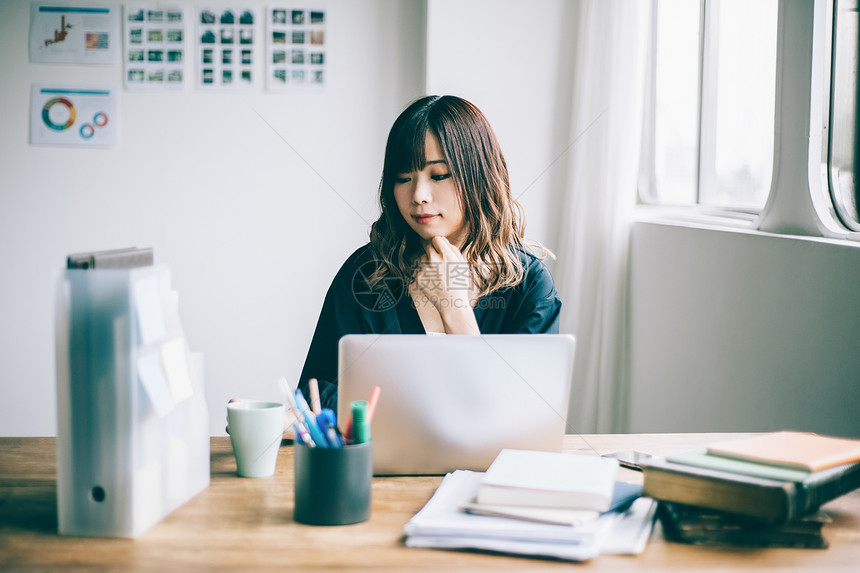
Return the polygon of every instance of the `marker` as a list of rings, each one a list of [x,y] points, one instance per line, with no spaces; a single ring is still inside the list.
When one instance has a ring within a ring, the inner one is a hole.
[[[368,421],[369,423],[372,419],[381,390],[380,386],[373,386],[368,403]],[[351,415],[345,428],[344,435],[348,440],[352,440],[353,424],[353,419]]]
[[[310,378],[309,383],[309,388],[311,403],[311,408],[314,415],[318,416],[321,411],[320,395],[319,394],[318,382],[316,378]]]
[[[351,403],[352,416],[353,426],[352,424],[353,438],[352,442],[355,444],[367,443],[370,439],[370,422],[367,415],[368,402],[364,400],[358,400]]]

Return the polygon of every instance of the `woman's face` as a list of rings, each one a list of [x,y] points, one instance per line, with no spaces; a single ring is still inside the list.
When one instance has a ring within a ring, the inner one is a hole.
[[[454,246],[461,247],[467,235],[467,231],[464,214],[457,189],[436,137],[428,130],[425,140],[425,154],[426,164],[422,170],[409,173],[399,173],[395,179],[394,196],[399,209],[407,224],[426,242],[436,236],[446,237]]]

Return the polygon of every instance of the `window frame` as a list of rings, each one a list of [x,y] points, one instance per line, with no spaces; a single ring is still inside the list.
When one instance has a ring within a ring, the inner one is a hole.
[[[719,35],[713,14],[720,0],[699,0],[700,37],[698,109],[699,113],[695,203],[685,204],[662,202],[657,199],[655,134],[656,60],[656,27],[659,0],[652,1],[652,33],[646,80],[639,179],[637,199],[640,208],[647,211],[646,218],[658,213],[689,222],[699,221],[709,224],[721,218],[730,227],[742,227],[774,233],[774,226],[786,229],[804,229],[789,233],[860,241],[860,225],[848,220],[837,204],[839,199],[833,191],[830,165],[832,100],[833,96],[832,75],[834,60],[832,53],[836,21],[833,16],[834,0],[810,0],[808,7],[786,6],[786,0],[779,0],[778,13],[776,106],[780,105],[779,89],[792,89],[798,86],[780,87],[779,67],[787,49],[779,27],[785,25],[783,11],[792,12],[791,17],[797,18],[797,13],[807,9],[814,14],[807,31],[820,46],[813,51],[826,52],[823,58],[812,63],[814,68],[820,66],[826,79],[819,86],[811,79],[813,93],[820,90],[822,115],[819,120],[825,135],[821,140],[820,173],[809,173],[810,185],[805,191],[809,196],[803,202],[811,204],[814,220],[787,225],[770,223],[772,203],[780,203],[778,210],[786,212],[785,205],[797,201],[796,197],[774,197],[791,194],[780,190],[776,175],[781,150],[778,110],[775,111],[774,144],[771,181],[764,206],[760,208],[705,205],[701,204],[703,173],[703,153],[709,152],[708,135],[714,127],[702,124],[702,115],[714,101],[715,93],[707,91],[713,84],[715,71],[709,62],[710,54]],[[795,206],[787,211],[804,211],[808,208]],[[826,29],[826,39],[819,39],[821,28]],[[821,183],[811,182],[816,177]]]
[[[826,22],[825,61],[829,63],[824,70],[825,76],[824,83],[827,95],[823,99],[823,113],[824,131],[827,135],[822,138],[822,171],[828,193],[831,200],[835,216],[846,229],[852,232],[860,232],[860,220],[855,220],[852,213],[848,213],[849,209],[844,206],[843,194],[836,179],[833,164],[833,131],[831,127],[834,123],[836,92],[835,88],[837,61],[836,51],[838,38],[838,23],[837,15],[839,8],[839,3],[846,0],[828,0],[826,7]],[[854,11],[858,9],[859,0],[850,0],[854,5]],[[855,147],[860,138],[855,132]],[[855,108],[855,124],[858,122]],[[855,77],[855,87],[858,82]],[[860,212],[860,205],[856,211]]]
[[[714,54],[718,47],[720,33],[719,19],[715,17],[721,0],[699,0],[699,29],[697,95],[696,156],[694,203],[682,204],[659,201],[656,197],[657,186],[655,158],[656,106],[657,36],[652,27],[646,82],[645,110],[643,126],[638,200],[640,204],[696,212],[709,217],[718,216],[749,220],[763,209],[745,206],[721,206],[702,203],[702,199],[716,184],[716,148],[717,114],[708,112],[716,109],[716,89],[718,68]],[[654,0],[651,5],[651,16],[652,26],[656,26],[659,4],[660,0]]]

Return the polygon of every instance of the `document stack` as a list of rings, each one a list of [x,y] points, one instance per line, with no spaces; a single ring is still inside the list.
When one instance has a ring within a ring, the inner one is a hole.
[[[58,281],[56,331],[58,420],[57,467],[59,533],[67,535],[121,537],[137,537],[209,484],[209,445],[208,418],[203,391],[202,358],[189,352],[178,316],[176,293],[171,290],[169,270],[151,264],[151,250],[130,249],[69,257],[69,267]]]
[[[586,561],[600,554],[637,554],[643,551],[652,530],[656,507],[654,500],[639,497],[641,486],[616,481],[617,461],[588,456],[504,449],[485,473],[459,470],[447,475],[431,499],[405,526],[406,545],[412,547],[458,549],[477,549],[518,555],[551,557],[576,561]]]
[[[786,431],[738,438],[679,453],[644,465],[644,494],[661,501],[659,513],[665,534],[670,540],[705,545],[742,545],[760,547],[787,547],[824,548],[828,545],[822,534],[822,526],[828,522],[828,517],[818,509],[827,502],[860,487],[860,441],[795,432]]]

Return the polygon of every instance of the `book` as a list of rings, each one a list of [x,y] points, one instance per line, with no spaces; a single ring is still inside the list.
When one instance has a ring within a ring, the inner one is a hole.
[[[860,463],[847,464],[811,473],[803,480],[797,481],[775,479],[677,463],[655,460],[643,468],[644,481],[642,494],[659,500],[673,502],[721,511],[771,523],[787,523],[814,511],[827,502],[860,487]]]
[[[860,440],[840,438],[808,433],[782,431],[722,442],[708,446],[708,454],[809,471],[813,472],[837,466],[860,461]]]
[[[638,498],[625,510],[611,511],[600,514],[598,518],[578,526],[548,524],[522,520],[465,513],[460,508],[475,498],[485,473],[459,470],[446,475],[429,502],[404,525],[405,545],[411,547],[454,549],[474,549],[520,555],[551,557],[576,561],[585,561],[602,553],[625,554],[637,554],[643,551],[651,532],[656,513],[656,502],[648,498]]]
[[[572,509],[549,507],[539,507],[487,504],[482,504],[475,501],[462,505],[461,509],[466,512],[478,515],[486,515],[561,525],[578,526],[598,518],[601,513],[595,510]],[[640,496],[642,489],[642,485],[618,481],[614,486],[612,499],[608,511],[623,510],[630,506],[634,500]]]
[[[618,466],[617,460],[591,456],[527,450],[503,449],[487,470],[478,490],[477,504],[490,504],[606,511],[610,507]]]
[[[769,524],[737,517],[729,514],[668,502],[659,502],[658,515],[662,524],[664,535],[669,541],[700,545],[727,545],[751,547],[781,547],[822,549],[829,546],[822,534],[822,526],[831,520],[824,512],[819,511],[785,524]]]
[[[755,476],[781,480],[796,481],[801,481],[807,478],[810,474],[809,470],[795,469],[708,454],[707,447],[703,446],[666,456],[667,461],[678,463]]]

